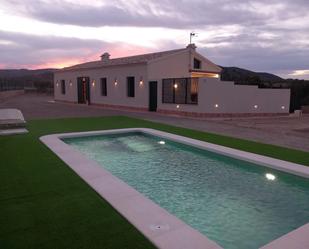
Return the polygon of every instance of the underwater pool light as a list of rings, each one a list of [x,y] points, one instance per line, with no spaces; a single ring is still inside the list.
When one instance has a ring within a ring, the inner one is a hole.
[[[275,175],[274,175],[270,173],[266,173],[265,176],[268,180],[275,180],[276,179]]]

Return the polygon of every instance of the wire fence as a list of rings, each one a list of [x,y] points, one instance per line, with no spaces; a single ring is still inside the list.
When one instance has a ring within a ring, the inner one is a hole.
[[[24,89],[24,84],[22,83],[6,82],[0,82],[0,91],[7,91],[16,90],[20,90]]]

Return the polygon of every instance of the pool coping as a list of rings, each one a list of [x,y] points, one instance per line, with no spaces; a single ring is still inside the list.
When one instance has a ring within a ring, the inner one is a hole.
[[[124,182],[103,168],[96,162],[64,142],[60,139],[67,138],[80,137],[110,134],[118,134],[130,132],[140,132],[156,136],[196,147],[235,158],[307,178],[309,178],[309,167],[256,154],[226,147],[157,130],[146,128],[129,128],[127,129],[120,129],[54,134],[42,136],[40,140],[62,160],[102,197],[132,224],[159,249],[218,249],[222,247],[165,210]],[[299,228],[294,230],[262,247],[270,249],[280,248],[291,248],[291,244],[297,246],[292,248],[307,248],[309,241],[309,236],[305,236],[309,229],[309,222]]]

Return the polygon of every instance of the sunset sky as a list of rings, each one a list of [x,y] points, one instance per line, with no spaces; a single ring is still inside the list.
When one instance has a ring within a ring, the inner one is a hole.
[[[228,0],[149,0],[145,1],[131,0],[118,0],[112,1],[86,0],[0,0],[0,68],[39,68],[54,67],[59,68],[82,62],[99,59],[100,55],[106,51],[110,53],[112,57],[117,57],[172,49],[185,47],[189,42],[189,32],[194,31],[199,35],[193,38],[199,52],[219,65],[240,67],[255,71],[264,71],[276,74],[285,78],[309,79],[309,0],[260,0],[254,1],[236,0],[232,1]]]

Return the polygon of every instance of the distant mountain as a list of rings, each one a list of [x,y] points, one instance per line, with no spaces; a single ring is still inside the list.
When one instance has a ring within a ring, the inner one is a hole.
[[[255,72],[248,70],[236,67],[224,67],[220,67],[224,69],[223,70],[221,74],[221,79],[227,81],[235,81],[235,83],[240,84],[247,84],[251,85],[252,84],[269,83],[273,83],[284,82],[285,80],[280,77],[276,75],[264,72]]]
[[[49,75],[51,75],[59,69],[39,69],[35,70],[23,69],[0,69],[0,78],[16,78],[30,76]]]
[[[270,73],[262,72],[257,72],[258,75],[263,82],[282,82],[284,79],[276,75]]]

